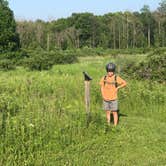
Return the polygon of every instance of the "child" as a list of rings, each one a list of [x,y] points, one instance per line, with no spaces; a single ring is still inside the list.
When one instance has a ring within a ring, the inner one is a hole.
[[[116,68],[115,64],[111,63],[108,63],[106,66],[107,75],[101,78],[103,79],[100,80],[101,92],[103,100],[103,108],[106,112],[106,116],[108,124],[110,124],[110,116],[111,112],[112,112],[114,120],[114,125],[115,127],[118,123],[118,105],[117,94],[119,89],[126,86],[126,81],[121,78],[120,77],[115,75],[115,68]]]

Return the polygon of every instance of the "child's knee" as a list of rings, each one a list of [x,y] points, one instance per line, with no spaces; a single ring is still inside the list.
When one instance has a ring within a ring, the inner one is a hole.
[[[114,116],[117,116],[118,115],[117,112],[113,111],[115,112],[112,112]]]

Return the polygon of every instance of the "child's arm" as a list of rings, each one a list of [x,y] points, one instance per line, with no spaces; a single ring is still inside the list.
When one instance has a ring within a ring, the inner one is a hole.
[[[117,81],[118,85],[117,90],[126,86],[127,85],[126,81],[119,77],[117,77]]]
[[[101,93],[103,91],[104,79],[103,77],[102,77],[99,84],[100,86]]]

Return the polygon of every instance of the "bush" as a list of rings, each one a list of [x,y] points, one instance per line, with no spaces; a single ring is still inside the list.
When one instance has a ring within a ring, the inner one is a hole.
[[[26,51],[24,50],[19,50],[21,51],[12,52],[8,52],[0,54],[0,59],[11,59],[18,60],[23,58],[28,57],[28,55]]]
[[[16,68],[17,65],[27,67],[32,70],[47,70],[51,68],[54,64],[62,64],[73,63],[77,61],[77,57],[75,56],[73,52],[69,51],[63,51],[49,52],[39,51],[29,50],[27,51],[23,50],[19,50],[21,51],[13,52],[8,52],[1,54],[0,55],[0,69],[3,70],[11,70]]]
[[[94,56],[101,56],[112,55],[116,57],[116,55],[121,54],[144,54],[149,52],[153,49],[149,48],[136,48],[132,49],[134,48],[124,49],[111,49],[99,47],[97,48],[86,47],[88,46],[82,48],[80,49],[76,49],[71,51],[73,52],[79,57]]]
[[[155,80],[161,82],[165,82],[166,78],[166,49],[162,48],[163,49],[157,49],[153,51],[153,52],[148,55],[146,61],[139,63],[138,65],[134,64],[127,64],[127,66],[125,70],[123,71],[129,75],[134,76],[139,79],[146,79]]]
[[[65,52],[58,53],[58,52],[54,54],[54,60],[55,64],[70,64],[78,61],[77,57],[76,56],[73,52],[67,51]]]
[[[25,67],[27,67],[32,70],[46,70],[50,69],[53,65],[54,64],[50,57],[44,55],[34,54],[32,57],[32,54],[30,58],[27,58],[22,61],[22,65]]]
[[[77,61],[77,60],[76,56],[70,53],[51,52],[31,52],[29,53],[30,57],[25,59],[22,61],[22,65],[29,68],[31,70],[37,70],[41,71],[42,70],[46,70],[50,69],[53,65],[58,64],[62,64],[73,63]]]
[[[12,70],[16,68],[15,62],[13,60],[5,59],[4,60],[0,60],[0,70]]]
[[[0,54],[0,70],[11,70],[15,69],[17,65],[20,65],[20,61],[26,57],[28,57],[28,55],[26,51],[24,50],[18,50],[20,51],[12,52],[8,52]]]

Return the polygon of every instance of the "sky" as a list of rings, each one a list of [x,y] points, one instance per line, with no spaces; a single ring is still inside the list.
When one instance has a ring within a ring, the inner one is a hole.
[[[145,5],[149,5],[149,6],[152,12],[153,11],[158,7],[161,0],[9,0],[9,7],[13,10],[16,20],[31,20],[35,21],[36,19],[40,19],[46,21],[56,20],[60,18],[64,18],[68,17],[72,15],[72,13],[76,13],[89,12],[94,14],[95,15],[103,15],[110,12],[114,12],[121,11],[123,12],[127,10],[132,12],[135,11],[140,11],[141,8]]]

